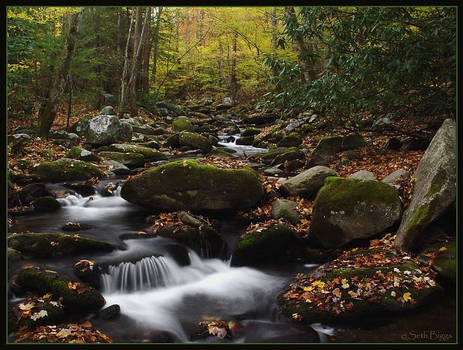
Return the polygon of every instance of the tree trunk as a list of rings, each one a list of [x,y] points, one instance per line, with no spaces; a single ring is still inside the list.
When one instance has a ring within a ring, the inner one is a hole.
[[[309,51],[309,45],[304,41],[304,37],[299,33],[294,39],[296,51],[298,55],[298,61],[300,65],[301,65],[303,69],[303,73],[304,81],[307,82],[312,80],[311,68],[309,62],[307,62],[306,56]],[[285,10],[286,16],[287,16],[297,24],[297,19],[294,7],[286,7]]]
[[[153,53],[153,62],[151,78],[151,85],[154,87],[156,81],[157,65],[158,54],[159,36],[160,25],[161,19],[162,7],[158,7],[157,10],[156,18],[156,22],[154,30],[154,34]]]
[[[39,131],[39,135],[43,137],[48,137],[49,132],[54,120],[65,90],[66,80],[70,70],[71,61],[75,51],[77,35],[79,27],[83,14],[83,10],[71,16],[68,35],[63,59],[49,89],[47,90],[46,97],[42,102],[39,115],[39,120],[40,124]]]
[[[145,12],[145,17],[140,37],[134,41],[134,49],[135,54],[133,58],[133,61],[131,73],[128,85],[129,87],[130,111],[132,117],[137,116],[136,93],[136,85],[138,69],[137,69],[141,52],[142,43],[144,40],[145,35],[147,31],[147,26],[148,14],[149,8],[147,8]],[[135,50],[136,46],[136,52]]]
[[[148,8],[147,21],[147,31],[145,34],[143,48],[143,56],[141,74],[141,89],[145,94],[149,94],[149,66],[151,47],[150,33],[151,21],[151,8]]]
[[[224,67],[223,56],[224,53],[222,41],[223,40],[219,39],[219,67],[220,81],[220,85],[222,86],[227,83],[226,82],[224,71]]]
[[[97,54],[101,57],[101,47],[100,30],[101,32],[100,23],[100,14],[98,8],[94,8],[94,17],[95,15],[94,21],[95,27],[94,29],[96,34],[95,41],[95,46]],[[96,68],[97,74],[100,85],[100,90],[101,90],[98,94],[96,101],[96,109],[100,109],[102,105],[103,101],[104,84],[104,79],[102,73],[102,68],[100,63],[99,62],[96,66]]]
[[[230,91],[232,96],[231,96],[234,103],[236,101],[237,93],[238,88],[236,74],[236,59],[237,43],[237,39],[238,35],[236,32],[233,37],[232,56],[231,68],[230,85]]]
[[[68,77],[68,94],[69,92],[68,99],[68,108],[67,115],[66,128],[69,129],[70,119],[72,111],[72,98],[73,90],[71,74],[69,74]]]
[[[273,8],[271,14],[271,18],[272,36],[272,48],[274,51],[277,47],[277,35],[276,37],[277,27],[276,29],[277,23],[276,10],[277,9]]]
[[[124,64],[123,69],[121,81],[120,103],[119,104],[119,116],[122,117],[126,111],[126,108],[128,96],[128,90],[129,56],[129,46],[131,35],[134,19],[134,13],[133,11],[130,20],[128,33],[125,50]]]

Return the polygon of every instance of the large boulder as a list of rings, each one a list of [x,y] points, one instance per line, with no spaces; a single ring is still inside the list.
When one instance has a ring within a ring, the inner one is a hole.
[[[405,212],[399,228],[397,232],[396,245],[400,248],[406,250],[412,250],[417,249],[420,244],[427,227],[437,218],[446,211],[456,198],[456,136],[455,121],[450,119],[446,119],[432,140],[421,160],[413,176],[416,179],[412,199],[409,206]]]
[[[151,148],[143,146],[131,144],[112,144],[112,145],[99,148],[99,151],[108,151],[125,153],[129,153],[140,154],[144,156],[145,161],[155,161],[164,160],[168,158],[164,153],[154,150]]]
[[[112,160],[116,161],[128,167],[139,167],[144,165],[145,161],[145,159],[143,155],[139,153],[121,152],[103,151],[99,153],[100,156]]]
[[[52,194],[46,187],[43,183],[33,183],[27,185],[23,187],[19,193],[19,197],[23,205],[27,205],[29,204],[36,199],[40,197],[48,196],[52,196]]]
[[[283,218],[287,220],[293,224],[297,224],[300,219],[299,215],[296,209],[297,205],[295,201],[280,199],[278,199],[272,202],[272,207],[271,214],[273,219],[278,219]]]
[[[278,223],[262,230],[258,229],[254,231],[251,231],[241,236],[233,253],[231,261],[231,265],[235,266],[239,266],[248,265],[246,266],[260,265],[266,262],[280,260],[287,260],[289,251],[294,244],[295,240],[293,233],[286,225]]]
[[[53,182],[71,180],[84,180],[95,177],[101,178],[106,175],[99,167],[91,163],[67,158],[63,158],[58,160],[50,162],[43,162],[32,169],[38,176],[40,180]]]
[[[319,191],[314,203],[310,236],[326,248],[333,248],[340,247],[352,240],[360,238],[366,238],[381,232],[392,226],[401,218],[401,204],[400,199],[394,187],[379,181],[370,181],[332,177],[325,179],[325,184]]]
[[[338,136],[328,136],[321,139],[318,143],[316,147],[313,151],[310,158],[309,166],[321,165],[325,165],[329,163],[331,157],[335,156],[337,153],[341,151],[354,149],[366,145],[365,141],[361,135],[355,134],[351,134],[344,137]]]
[[[168,163],[145,171],[127,180],[122,187],[121,196],[130,202],[138,204],[151,209],[178,210],[176,209],[197,211],[206,210],[214,211],[227,210],[243,210],[251,208],[257,204],[264,194],[262,185],[256,173],[252,170],[247,168],[237,169],[223,169],[210,165],[201,164],[193,160],[182,160]]]
[[[259,125],[273,122],[277,119],[277,115],[273,113],[256,113],[248,116],[242,119],[241,122],[243,124],[252,124]]]
[[[277,164],[282,163],[288,160],[294,160],[298,159],[301,160],[305,159],[305,154],[300,150],[296,147],[290,147],[288,148],[285,147],[281,148],[270,149],[267,153],[259,154],[254,157],[259,158],[266,164]]]
[[[354,179],[365,180],[376,180],[376,178],[374,174],[372,172],[364,170],[361,170],[349,175],[348,178]]]
[[[180,116],[172,121],[172,126],[173,130],[178,131],[190,131],[194,128],[193,127],[190,120],[185,116]]]
[[[22,252],[23,254],[30,255],[34,257],[46,257],[65,256],[83,254],[81,253],[96,251],[110,251],[116,249],[117,247],[109,243],[79,236],[55,233],[23,233],[11,235],[8,239],[8,246]]]
[[[125,141],[131,141],[133,130],[130,124],[120,121],[118,117],[110,115],[99,115],[89,121],[89,125],[86,134],[86,139],[87,143],[98,146],[111,144],[116,142]]]
[[[361,320],[376,314],[383,315],[408,311],[428,303],[442,295],[443,289],[436,282],[435,273],[411,257],[403,254],[397,254],[394,250],[371,249],[353,250],[344,253],[333,261],[321,266],[307,274],[299,274],[286,290],[278,296],[278,301],[281,312],[285,315],[305,324],[321,322],[343,322],[357,320]]]
[[[202,152],[207,153],[211,151],[212,149],[212,145],[208,138],[196,133],[193,133],[184,131],[179,134],[179,142],[180,146],[187,146],[191,147],[195,149],[200,149]]]
[[[339,176],[334,170],[324,166],[315,166],[299,174],[284,181],[281,187],[284,191],[291,195],[296,195],[303,196],[309,198],[315,196],[318,191],[323,185],[326,178],[330,176]]]

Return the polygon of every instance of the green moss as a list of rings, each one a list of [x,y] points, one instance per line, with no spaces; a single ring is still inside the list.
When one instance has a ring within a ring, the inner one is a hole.
[[[232,257],[232,265],[255,265],[266,261],[284,257],[287,249],[294,241],[293,232],[286,226],[282,224],[276,224],[260,232],[251,232],[239,240]]]
[[[72,310],[79,311],[88,311],[100,309],[105,303],[103,296],[96,290],[87,286],[84,292],[79,294],[76,289],[70,289],[68,286],[68,282],[74,282],[55,273],[50,273],[37,269],[24,269],[18,274],[17,281],[19,284],[27,290],[34,291],[40,293],[50,293],[57,297],[63,297],[62,302],[64,306]]]
[[[194,128],[193,127],[190,120],[186,117],[178,117],[172,121],[172,126],[173,130],[178,131],[190,131]]]
[[[247,209],[252,207],[263,197],[263,189],[256,173],[251,168],[231,169],[222,169],[211,165],[201,164],[194,160],[181,160],[162,165],[145,171],[125,182],[122,188],[121,195],[126,200],[155,209],[181,209],[204,210]]]
[[[299,146],[302,142],[302,138],[299,134],[295,133],[291,133],[283,138],[278,142],[278,147],[295,147]]]
[[[314,204],[322,211],[326,210],[333,211],[343,211],[348,215],[352,214],[356,205],[361,202],[380,204],[391,207],[395,210],[400,205],[400,201],[394,188],[388,184],[377,181],[334,177],[326,177],[324,185],[317,194]]]
[[[441,168],[431,181],[431,185],[426,195],[425,194],[425,198],[429,198],[435,194],[436,193],[440,192],[445,183],[446,183],[447,177],[446,171],[442,168]]]
[[[78,180],[85,180],[94,177],[101,178],[106,174],[95,165],[87,162],[67,158],[63,158],[52,162],[45,162],[32,169],[39,177],[43,181],[55,181]]]
[[[261,155],[260,156],[265,163],[272,163],[274,164],[281,163],[287,160],[304,159],[305,157],[304,153],[296,147],[290,147],[288,148],[277,148],[269,150],[268,152]]]
[[[56,233],[24,233],[12,235],[8,239],[8,243],[9,247],[20,251],[25,254],[31,255],[35,257],[51,257],[58,256],[79,254],[92,251],[109,251],[115,249],[116,247],[109,243],[83,237]]]
[[[188,146],[199,149],[206,153],[211,151],[212,150],[212,146],[210,141],[205,137],[199,134],[183,131],[179,134],[179,142],[180,146]]]
[[[66,157],[76,159],[80,157],[83,150],[84,150],[82,147],[78,146],[74,146],[66,153]]]

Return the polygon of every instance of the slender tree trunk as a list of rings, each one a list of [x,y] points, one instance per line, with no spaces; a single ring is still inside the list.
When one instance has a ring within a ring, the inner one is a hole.
[[[101,45],[100,30],[101,32],[100,23],[100,14],[98,8],[94,8],[94,13],[95,17],[94,20],[96,37],[95,38],[95,46],[97,54],[100,58],[102,54],[101,49]],[[102,72],[102,68],[100,63],[97,63],[96,68],[98,78],[100,85],[100,90],[101,90],[98,94],[96,101],[96,109],[100,109],[102,105],[103,101],[104,84],[104,80]]]
[[[129,46],[131,35],[134,19],[134,13],[133,11],[130,20],[128,33],[125,50],[124,64],[122,73],[121,84],[121,88],[119,108],[119,116],[122,117],[126,111],[127,102],[128,98],[128,82],[129,74],[128,76],[129,70]]]
[[[131,116],[137,116],[136,93],[136,85],[138,69],[137,69],[141,52],[142,43],[146,34],[147,30],[148,14],[149,8],[147,8],[145,12],[145,17],[140,37],[134,41],[134,49],[135,54],[133,58],[133,61],[131,73],[128,85],[129,87],[130,110]],[[141,15],[140,18],[141,21]],[[136,52],[135,50],[136,46]]]
[[[68,77],[68,91],[69,95],[68,96],[68,108],[67,115],[66,128],[69,129],[70,119],[72,111],[72,101],[73,87],[71,74],[69,74]]]
[[[159,35],[160,25],[161,19],[162,7],[158,7],[157,9],[156,18],[156,22],[154,30],[153,55],[153,62],[151,78],[151,84],[153,88],[154,88],[156,81],[157,65],[158,55]]]
[[[151,8],[148,8],[147,21],[147,27],[144,39],[143,50],[143,55],[141,75],[141,89],[145,94],[149,94],[149,65],[151,49],[150,31],[151,25]]]
[[[224,53],[222,41],[223,40],[219,39],[219,68],[220,80],[220,84],[221,86],[225,84],[226,82],[224,71],[224,67],[223,56]]]
[[[308,52],[309,52],[309,48],[308,44],[304,41],[304,37],[299,33],[294,40],[299,62],[303,68],[303,77],[306,82],[312,80],[311,68],[309,63],[305,57]],[[297,19],[294,7],[286,7],[285,10],[286,16],[287,16],[297,23]]]
[[[237,43],[237,39],[238,35],[236,32],[233,37],[232,56],[231,68],[230,85],[231,93],[233,102],[237,101],[236,100],[238,87],[237,83],[236,72],[236,59]]]
[[[75,50],[78,30],[83,14],[83,10],[71,16],[69,30],[66,43],[64,57],[54,78],[51,85],[48,90],[46,96],[42,103],[39,114],[39,120],[40,124],[39,131],[40,136],[44,137],[48,137],[49,132],[55,118],[65,90],[66,82],[66,78],[69,74],[71,62]]]

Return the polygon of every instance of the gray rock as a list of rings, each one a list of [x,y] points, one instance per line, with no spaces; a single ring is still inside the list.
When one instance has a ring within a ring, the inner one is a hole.
[[[348,178],[363,180],[376,180],[376,178],[372,172],[364,170],[360,170],[348,176]]]
[[[117,175],[127,175],[131,173],[130,169],[126,166],[119,162],[114,160],[108,160],[103,162],[103,166],[107,167],[108,170]]]
[[[293,201],[287,200],[278,199],[272,202],[272,210],[271,212],[272,218],[277,219],[283,218],[288,220],[291,224],[297,224],[299,221],[299,215],[296,209],[297,203]]]
[[[133,132],[132,127],[129,123],[121,122],[116,116],[104,115],[100,115],[90,120],[88,129],[86,135],[87,143],[98,146],[105,145],[109,145],[116,142],[123,141],[130,141]]]
[[[391,124],[392,123],[389,117],[384,117],[377,120],[373,123],[373,127],[377,127],[378,128],[387,126]]]
[[[275,167],[268,168],[264,170],[264,174],[270,176],[278,175],[283,173],[283,170],[279,169],[276,165]]]
[[[177,218],[185,224],[193,227],[197,227],[201,226],[202,222],[189,213],[187,212],[183,211],[179,213],[178,212]]]
[[[364,146],[366,143],[362,136],[358,134],[351,134],[344,137],[343,136],[342,145],[342,150],[349,150],[358,148]]]
[[[291,195],[298,195],[310,198],[316,195],[318,191],[323,185],[326,178],[330,176],[339,176],[334,170],[324,166],[315,166],[285,181],[282,185],[282,189]]]
[[[24,133],[21,133],[17,134],[13,134],[12,137],[16,140],[22,139],[25,140],[29,140],[31,139],[30,135]]]
[[[431,143],[423,156],[413,176],[416,180],[411,202],[404,215],[397,233],[396,244],[399,248],[406,250],[414,250],[419,246],[421,238],[429,224],[441,215],[456,200],[456,130],[455,121],[450,119],[446,119],[432,140]]]
[[[85,118],[78,121],[71,125],[70,130],[71,132],[79,134],[85,134],[88,129],[89,123],[89,119]]]
[[[148,125],[136,126],[138,125],[132,125],[132,128],[134,132],[136,132],[147,135],[155,135],[156,133],[155,129]]]
[[[205,137],[199,134],[184,131],[179,134],[179,142],[180,146],[188,146],[194,148],[199,149],[205,153],[207,153],[211,151],[212,150],[212,146],[210,141]]]
[[[335,248],[340,247],[354,239],[370,237],[392,226],[401,218],[401,202],[396,190],[391,186],[383,182],[377,181],[365,181],[354,179],[332,177],[326,180],[324,185],[320,190],[314,202],[310,236],[326,248]]]
[[[357,150],[348,150],[342,153],[344,154],[344,155],[347,160],[359,159],[363,158],[361,156],[361,153]]]
[[[393,186],[397,185],[397,183],[401,180],[410,178],[410,173],[407,171],[403,169],[398,169],[390,174],[382,180],[384,182],[389,184]]]
[[[309,166],[322,165],[327,165],[332,157],[342,150],[343,137],[338,136],[329,136],[321,139],[318,143],[316,147],[313,151],[310,157]]]
[[[103,107],[101,111],[100,110],[100,115],[115,115],[115,112],[113,107],[109,105],[104,107]]]
[[[28,205],[37,198],[47,196],[52,196],[51,192],[47,190],[46,186],[42,183],[33,183],[27,185],[23,187],[19,193],[19,196],[23,205]]]

